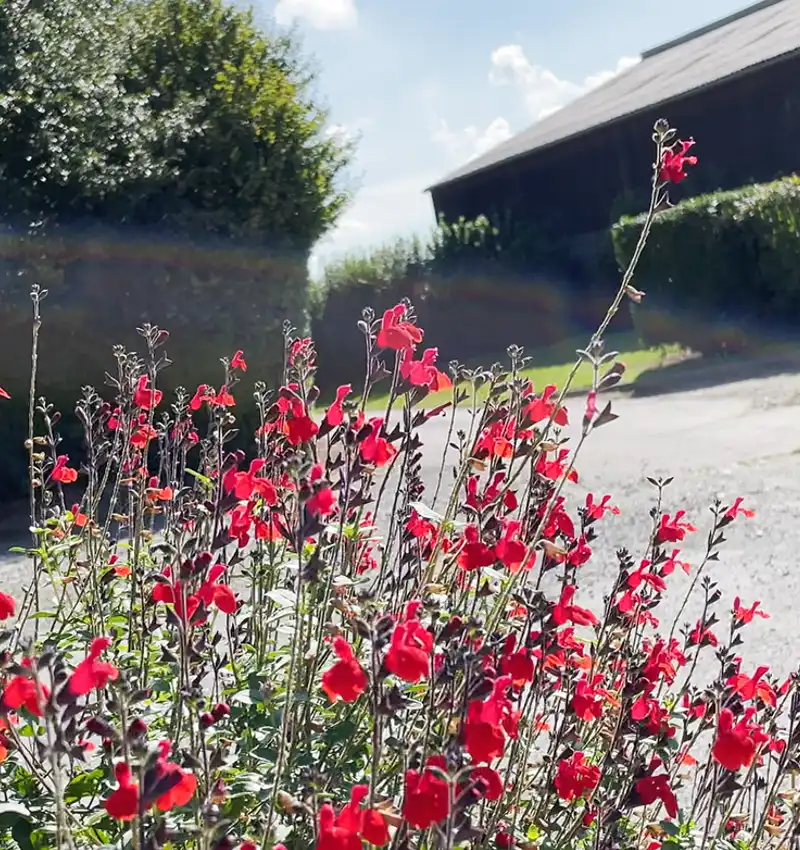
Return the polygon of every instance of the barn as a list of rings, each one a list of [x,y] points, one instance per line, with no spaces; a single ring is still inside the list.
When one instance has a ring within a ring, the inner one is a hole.
[[[609,252],[608,226],[622,214],[645,209],[653,150],[650,141],[654,121],[663,117],[684,136],[694,136],[700,165],[685,182],[670,192],[671,199],[768,180],[800,171],[800,0],[762,0],[748,8],[643,53],[638,64],[445,177],[430,189],[436,213],[450,220],[487,215],[529,224],[539,232],[569,241],[575,254],[590,257]],[[583,268],[605,268],[591,262]]]

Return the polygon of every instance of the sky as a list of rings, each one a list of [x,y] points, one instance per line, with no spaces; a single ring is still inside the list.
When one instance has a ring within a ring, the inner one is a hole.
[[[698,0],[677,6],[656,0],[395,0],[253,0],[257,14],[271,19],[276,26],[294,28],[318,69],[318,94],[330,111],[330,132],[343,133],[357,140],[357,154],[346,179],[354,198],[335,229],[315,247],[310,266],[315,275],[333,258],[364,251],[398,237],[428,233],[434,223],[432,202],[425,189],[470,159],[531,125],[638,60],[640,52],[750,5],[747,0]]]

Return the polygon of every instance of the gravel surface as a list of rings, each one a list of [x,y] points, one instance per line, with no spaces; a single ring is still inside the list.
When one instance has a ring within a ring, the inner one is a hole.
[[[800,663],[800,526],[800,375],[783,375],[765,379],[744,381],[715,388],[640,399],[617,397],[613,409],[621,418],[592,434],[577,463],[581,482],[570,486],[571,498],[582,502],[586,492],[611,493],[622,514],[605,518],[594,547],[595,555],[583,569],[581,586],[585,601],[600,603],[615,569],[615,550],[623,545],[640,556],[646,543],[654,494],[645,476],[674,476],[674,483],[668,488],[666,510],[684,509],[702,531],[686,541],[685,558],[696,565],[702,554],[709,517],[707,510],[715,495],[729,502],[741,494],[757,513],[756,519],[739,521],[730,529],[729,538],[712,573],[725,595],[725,609],[738,593],[747,604],[759,599],[772,618],[751,624],[742,653],[748,662],[768,663],[783,673]],[[422,434],[426,446],[423,472],[432,492],[437,477],[439,460],[447,435],[448,420],[444,417],[425,423]],[[17,595],[29,569],[25,558],[0,555],[0,589]],[[687,582],[682,573],[673,576],[671,611],[677,610]],[[21,518],[18,531],[3,535],[3,543],[26,545],[26,522]],[[579,419],[582,399],[572,399],[573,419]],[[672,618],[667,605],[661,619],[668,630]],[[688,611],[686,619],[696,619],[696,609]]]
[[[800,526],[800,375],[793,374],[729,384],[716,388],[638,399],[621,396],[612,402],[619,419],[591,435],[578,458],[579,484],[569,486],[573,502],[582,502],[587,492],[610,493],[622,512],[619,516],[608,515],[600,526],[592,560],[581,569],[581,590],[584,600],[599,606],[616,570],[616,549],[624,546],[640,558],[646,545],[655,490],[645,478],[675,476],[666,493],[666,511],[687,510],[688,518],[702,530],[686,539],[683,551],[686,560],[696,565],[702,557],[710,518],[708,507],[716,496],[730,503],[739,494],[758,514],[753,520],[741,519],[729,529],[719,562],[711,565],[711,574],[725,594],[718,613],[723,617],[737,594],[748,604],[759,599],[771,619],[757,619],[748,628],[742,653],[746,663],[766,663],[783,673],[800,664]],[[425,477],[436,482],[438,451],[446,439],[447,421],[440,419],[426,423],[424,439],[430,451]],[[685,594],[689,580],[679,571],[671,577],[668,598],[658,612],[667,632]],[[582,399],[571,400],[574,421],[582,414]],[[690,606],[682,620],[697,620],[699,605]],[[714,664],[711,651],[700,671]]]

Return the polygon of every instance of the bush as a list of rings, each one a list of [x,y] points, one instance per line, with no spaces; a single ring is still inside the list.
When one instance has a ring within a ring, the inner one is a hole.
[[[637,286],[648,294],[642,306],[635,311],[635,321],[647,341],[656,343],[677,341],[707,352],[733,347],[746,347],[751,330],[767,323],[773,331],[793,327],[800,312],[800,178],[790,177],[776,182],[696,197],[657,213],[647,247],[637,271]],[[625,266],[632,256],[646,216],[622,218],[611,230],[618,264]]]
[[[160,232],[185,238],[220,238],[267,243],[273,249],[306,251],[334,224],[348,198],[339,181],[353,151],[350,143],[325,131],[327,114],[312,94],[316,77],[293,37],[275,36],[257,29],[250,14],[220,0],[54,0],[33,4],[23,0],[4,0],[0,5],[0,161],[3,165],[0,213],[4,223],[40,231],[90,222],[130,228],[158,227]]]
[[[576,417],[581,440],[572,454],[564,445],[566,387],[537,392],[519,376],[521,352],[513,348],[510,371],[442,373],[428,352],[417,350],[423,331],[401,304],[364,328],[369,388],[390,379],[390,401],[381,416],[370,416],[345,385],[320,417],[312,416],[316,355],[311,340],[286,336],[287,364],[280,390],[258,387],[260,418],[253,460],[229,449],[239,380],[249,367],[241,351],[231,354],[210,386],[167,399],[160,389],[166,337],[154,327],[145,331],[142,358],[118,349],[113,387],[104,397],[88,389],[78,407],[89,460],[81,469],[59,451],[53,411],[40,418],[28,454],[33,485],[29,585],[21,594],[0,593],[0,619],[14,624],[0,635],[0,770],[2,839],[31,850],[124,847],[205,850],[271,848],[458,847],[679,848],[784,846],[798,819],[793,780],[800,748],[796,727],[800,682],[741,669],[737,654],[745,626],[764,611],[735,599],[720,629],[720,594],[709,571],[731,526],[750,514],[741,501],[713,506],[704,560],[693,568],[681,561],[680,546],[696,530],[683,512],[663,513],[664,482],[654,482],[656,506],[643,524],[643,559],[620,550],[602,609],[591,610],[579,588],[584,567],[595,556],[605,518],[617,512],[610,495],[589,494],[576,505],[571,497],[579,446],[617,417],[597,397],[619,380],[625,367],[602,355],[602,325],[581,355],[594,365],[595,386]],[[439,480],[452,464],[454,486],[425,490],[421,450],[432,412],[416,408],[427,392],[453,384],[453,405],[488,380],[487,402],[457,421],[441,448]],[[661,633],[654,613],[683,570],[692,576],[669,632]],[[699,622],[679,632],[678,624],[695,590],[703,602]],[[712,681],[705,682],[698,659],[714,656]],[[612,305],[626,296],[627,274]]]

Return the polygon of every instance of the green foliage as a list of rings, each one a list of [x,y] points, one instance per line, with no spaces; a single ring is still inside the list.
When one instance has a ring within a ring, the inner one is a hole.
[[[762,184],[692,198],[656,215],[646,249],[638,268],[635,285],[647,293],[644,305],[637,312],[637,322],[651,342],[678,341],[709,351],[728,346],[725,340],[736,328],[740,333],[755,321],[769,322],[773,327],[796,322],[800,307],[800,178],[791,177],[767,184]],[[611,228],[617,262],[623,268],[631,260],[645,217],[624,217]]]
[[[351,144],[325,132],[326,113],[312,98],[315,77],[290,37],[277,37],[257,29],[250,15],[219,0],[103,0],[90,4],[72,0],[0,0],[0,161],[3,165],[1,215],[15,223],[65,224],[84,217],[101,218],[105,224],[156,226],[186,235],[214,234],[306,249],[333,224],[347,199],[339,179],[351,155]]]

